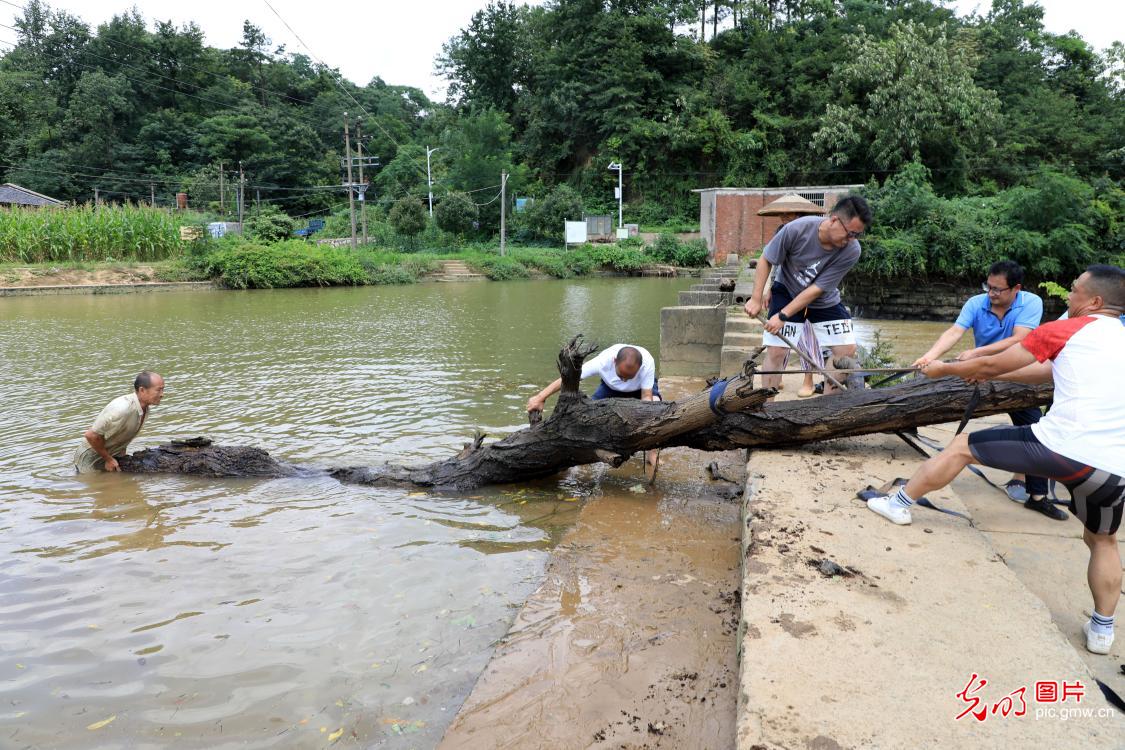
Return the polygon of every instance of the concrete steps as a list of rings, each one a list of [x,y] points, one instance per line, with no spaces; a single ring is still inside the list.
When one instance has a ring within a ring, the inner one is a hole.
[[[739,373],[742,369],[744,363],[762,343],[762,323],[748,317],[741,305],[735,305],[727,308],[720,360],[720,376],[725,377]]]
[[[458,261],[441,261],[442,270],[431,277],[438,282],[450,282],[473,281],[485,280],[487,277],[482,274],[474,273],[464,262]]]

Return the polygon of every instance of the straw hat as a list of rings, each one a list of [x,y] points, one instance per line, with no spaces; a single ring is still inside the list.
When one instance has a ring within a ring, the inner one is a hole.
[[[823,208],[810,201],[795,194],[786,194],[762,208],[756,213],[763,216],[774,216],[784,214],[819,215],[825,212]]]

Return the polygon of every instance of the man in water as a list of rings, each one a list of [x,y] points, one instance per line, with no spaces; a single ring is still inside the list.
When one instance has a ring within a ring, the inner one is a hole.
[[[982,287],[983,293],[971,297],[964,305],[955,323],[941,335],[928,351],[912,364],[916,367],[922,367],[938,359],[956,344],[968,329],[973,329],[974,348],[964,351],[956,358],[960,361],[1000,353],[1023,339],[1040,324],[1043,311],[1042,299],[1035,294],[1022,289],[1024,271],[1019,264],[1010,259],[992,264]],[[1056,520],[1066,521],[1066,514],[1044,498],[1049,490],[1047,480],[1041,476],[1016,474],[1005,486],[1009,498]],[[1013,424],[1018,426],[1036,424],[1043,415],[1038,407],[1009,412]]]
[[[1071,494],[1070,511],[1084,523],[1084,540],[1090,551],[1087,578],[1094,598],[1094,611],[1084,627],[1089,652],[1108,654],[1113,641],[1114,612],[1121,594],[1122,564],[1116,539],[1125,500],[1125,390],[1119,382],[1125,367],[1125,330],[1118,318],[1125,310],[1125,269],[1099,264],[1090,266],[1074,283],[1068,302],[1068,319],[1042,324],[1015,345],[999,353],[953,363],[931,362],[922,369],[927,377],[954,375],[970,380],[997,379],[1028,383],[1054,383],[1054,404],[1036,425],[1000,426],[956,436],[944,451],[925,462],[909,481],[894,494],[873,497],[866,501],[870,510],[898,525],[911,524],[911,505],[926,494],[947,486],[970,462],[1014,472],[1039,472],[1066,485]]]
[[[764,326],[763,343],[768,348],[762,369],[775,370],[782,368],[788,348],[778,333],[796,343],[803,323],[807,320],[813,324],[820,345],[830,348],[834,357],[854,356],[856,348],[851,316],[842,303],[838,287],[845,275],[860,260],[861,248],[858,239],[871,224],[872,214],[867,202],[861,196],[848,196],[838,202],[827,217],[807,216],[796,219],[783,226],[766,246],[757,262],[754,291],[745,306],[746,314],[755,319],[763,308],[765,287],[771,271],[776,265],[778,273],[769,295],[769,317]],[[763,376],[763,387],[780,386],[781,375]]]
[[[102,470],[111,472],[119,470],[117,457],[125,455],[129,444],[139,433],[147,416],[149,408],[159,404],[162,398],[165,386],[162,375],[144,369],[134,379],[134,393],[115,398],[100,413],[90,428],[84,434],[85,442],[78,447],[74,456],[74,465],[79,474]]]
[[[655,360],[644,347],[624,344],[617,344],[602,351],[595,357],[583,363],[581,378],[585,379],[596,375],[600,376],[601,382],[591,398],[597,400],[608,398],[637,398],[648,401],[660,401],[660,396],[655,371]],[[528,400],[526,408],[528,412],[543,411],[547,398],[561,390],[562,381],[560,377]]]
[[[591,397],[594,401],[609,398],[637,398],[647,401],[661,401],[656,375],[655,360],[647,350],[639,346],[623,344],[617,344],[602,351],[595,357],[584,362],[581,374],[582,380],[598,374],[601,382]],[[529,413],[543,411],[547,398],[561,390],[562,381],[560,377],[528,400],[526,408]],[[646,451],[646,463],[654,478],[659,450]]]

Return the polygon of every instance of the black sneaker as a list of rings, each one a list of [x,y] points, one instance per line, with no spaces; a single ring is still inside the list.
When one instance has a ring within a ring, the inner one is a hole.
[[[1068,519],[1068,514],[1057,506],[1043,499],[1029,499],[1024,504],[1025,508],[1039,512],[1046,516],[1055,520],[1064,521]]]

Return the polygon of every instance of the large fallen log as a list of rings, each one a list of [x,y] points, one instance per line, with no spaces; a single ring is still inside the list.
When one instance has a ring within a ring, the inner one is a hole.
[[[961,419],[975,387],[957,378],[920,379],[887,389],[859,389],[811,400],[765,403],[774,390],[753,388],[750,372],[719,383],[703,393],[674,402],[646,402],[630,399],[590,400],[578,390],[582,362],[594,349],[577,338],[560,352],[558,363],[563,384],[556,407],[549,418],[487,445],[481,433],[458,454],[445,460],[417,466],[347,467],[327,470],[340,481],[372,485],[408,485],[462,491],[489,484],[525,481],[551,475],[572,466],[600,462],[618,465],[638,451],[677,445],[713,451],[740,448],[790,447],[835,438],[908,429]],[[302,469],[275,461],[259,449],[227,446],[166,446],[137,453],[119,462],[123,471],[203,474],[209,476],[291,476]],[[1049,402],[1052,389],[1009,383],[984,383],[975,416],[1003,413]],[[241,471],[242,460],[252,471]]]

